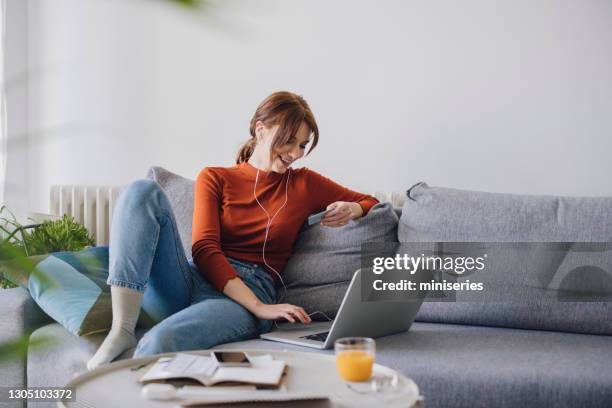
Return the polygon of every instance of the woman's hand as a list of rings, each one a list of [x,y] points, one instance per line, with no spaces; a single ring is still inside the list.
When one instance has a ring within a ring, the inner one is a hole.
[[[310,324],[311,319],[302,307],[289,304],[266,304],[260,303],[253,310],[254,315],[260,319],[269,320],[285,319],[293,323],[299,321],[305,324]]]
[[[352,219],[360,218],[363,214],[363,209],[358,203],[352,202],[337,201],[327,206],[327,210],[330,210],[321,221],[321,225],[331,227],[340,227],[345,225]]]
[[[262,303],[252,291],[239,277],[228,280],[224,288],[223,292],[228,296],[254,314],[257,318],[266,320],[285,319],[291,322],[301,321],[302,323],[307,324],[311,322],[311,319],[302,307],[289,304],[268,304]]]

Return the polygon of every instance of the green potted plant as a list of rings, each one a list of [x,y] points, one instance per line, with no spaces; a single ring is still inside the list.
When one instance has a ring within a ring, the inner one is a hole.
[[[49,220],[39,223],[22,224],[17,221],[14,214],[4,205],[0,210],[0,231],[2,242],[0,249],[0,261],[7,260],[17,262],[29,256],[61,251],[78,251],[94,245],[95,241],[86,228],[67,215],[57,220]],[[0,276],[0,288],[11,288],[17,286]]]

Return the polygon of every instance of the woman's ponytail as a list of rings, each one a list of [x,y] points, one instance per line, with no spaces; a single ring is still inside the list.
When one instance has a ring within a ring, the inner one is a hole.
[[[256,141],[255,137],[251,137],[241,148],[239,151],[236,159],[236,163],[239,164],[245,162],[247,162],[251,156],[255,148],[256,142]]]

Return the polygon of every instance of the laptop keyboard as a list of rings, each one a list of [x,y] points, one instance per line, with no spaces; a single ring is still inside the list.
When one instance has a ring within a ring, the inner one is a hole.
[[[329,333],[329,331],[325,332],[317,333],[314,334],[300,337],[300,338],[310,340],[325,342]]]

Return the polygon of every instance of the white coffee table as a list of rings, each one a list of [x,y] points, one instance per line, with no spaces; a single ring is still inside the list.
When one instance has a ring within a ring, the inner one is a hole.
[[[337,374],[334,357],[324,354],[289,351],[255,350],[244,350],[250,355],[261,355],[268,354],[285,361],[289,367],[283,381],[287,390],[304,391],[329,395],[330,401],[317,403],[310,401],[295,402],[295,406],[305,407],[315,406],[328,407],[359,407],[384,406],[388,408],[397,407],[407,408],[424,406],[416,384],[410,379],[385,366],[374,364],[374,376],[379,379],[383,378],[390,379],[395,376],[396,387],[388,387],[385,392],[371,392],[370,383],[351,383],[341,380]],[[162,356],[168,356],[174,353],[167,353],[154,356],[118,361],[80,375],[67,384],[65,388],[75,388],[76,402],[58,402],[58,406],[87,408],[96,407],[127,407],[131,408],[146,407],[167,407],[178,406],[182,400],[162,401],[149,400],[141,396],[142,385],[137,381],[151,365],[143,367],[135,371],[131,368],[140,367]],[[189,352],[209,355],[208,350]],[[243,405],[248,407],[268,406],[264,402],[260,405]],[[281,406],[294,406],[284,402]],[[234,408],[242,405],[230,405]]]

